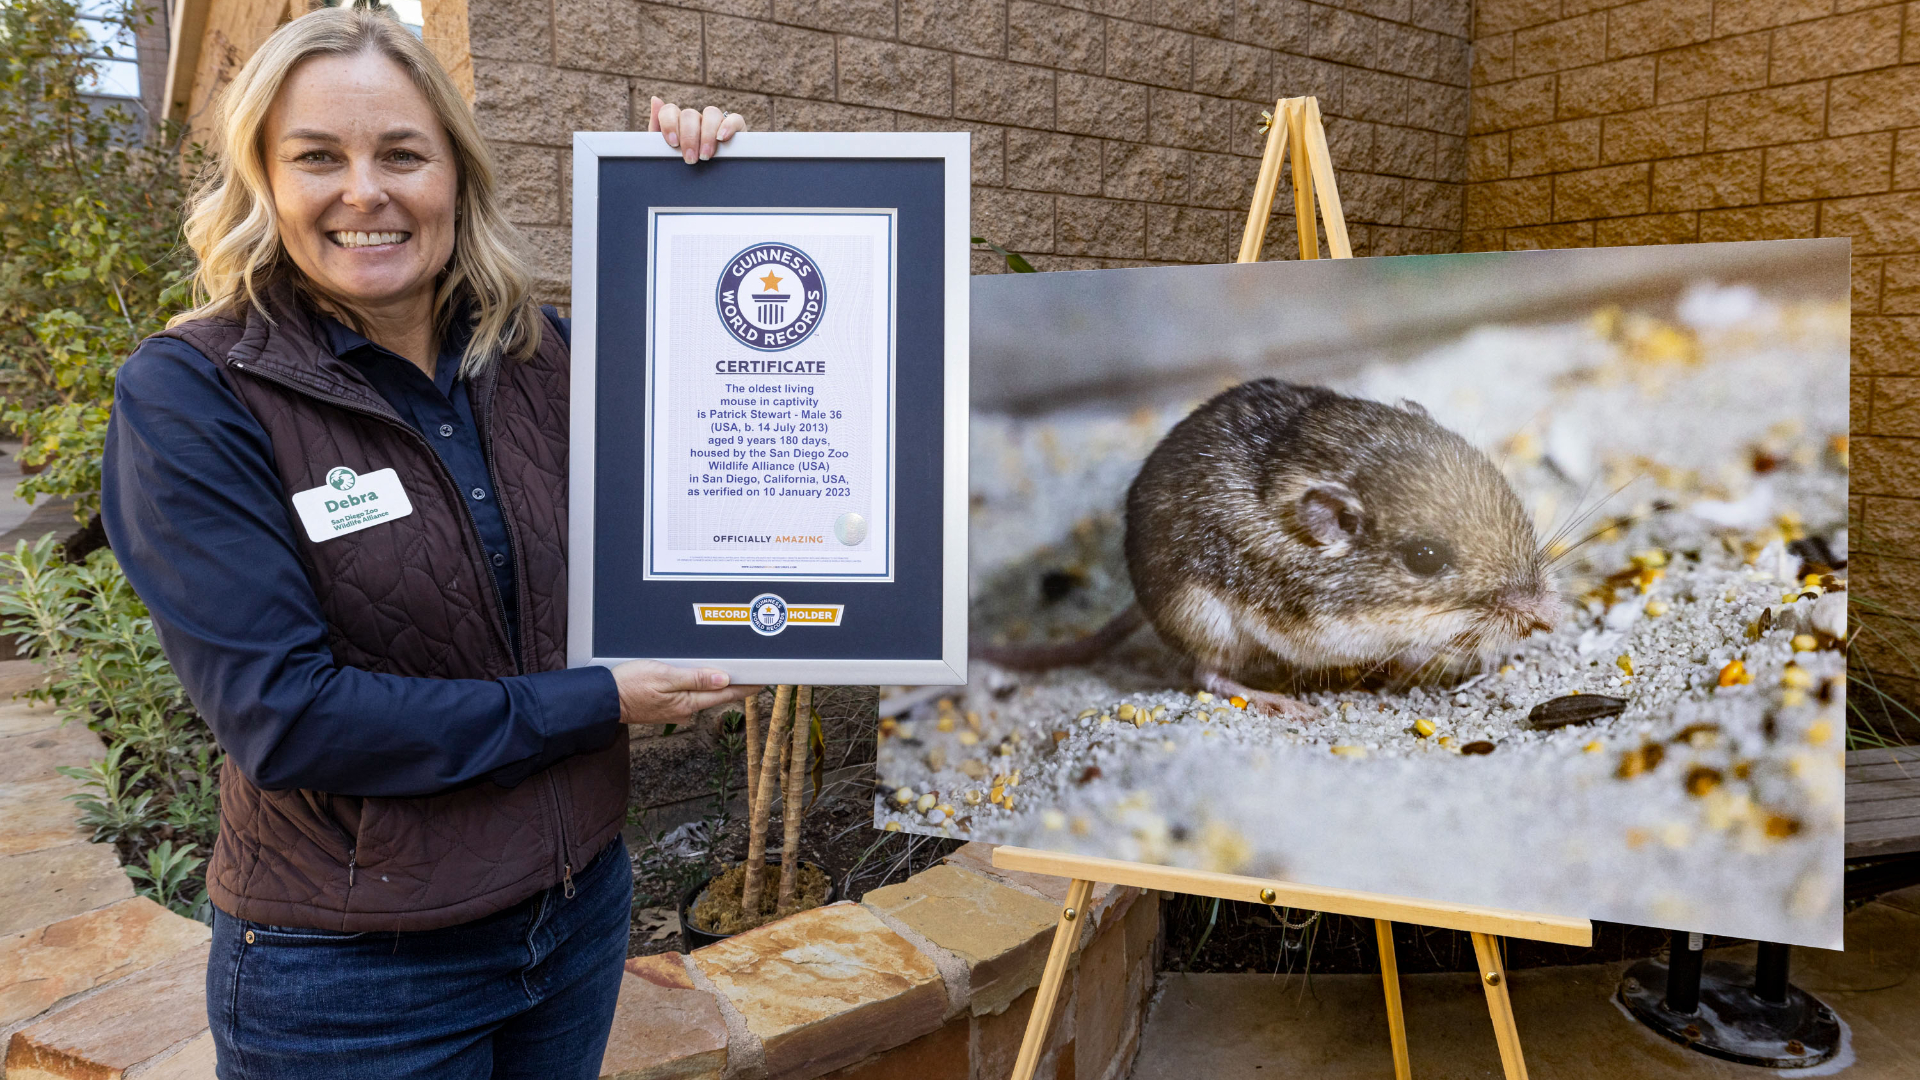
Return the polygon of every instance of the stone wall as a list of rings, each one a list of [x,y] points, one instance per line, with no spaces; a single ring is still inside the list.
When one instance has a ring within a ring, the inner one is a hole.
[[[973,133],[974,231],[1051,269],[1231,260],[1237,248],[1262,144],[1257,118],[1282,95],[1320,96],[1357,255],[1457,250],[1464,207],[1468,0],[1344,0],[1342,6],[1287,0],[1073,0],[1066,6],[1005,0],[697,0],[674,5],[601,0],[469,0],[468,13],[478,116],[502,158],[513,213],[535,240],[548,295],[563,301],[569,268],[570,131],[645,127],[650,96],[731,107],[761,130],[965,130]],[[1292,245],[1290,197],[1282,195],[1271,243]],[[1004,269],[994,256],[979,255],[976,273]]]
[[[1852,475],[1855,618],[1869,620],[1856,648],[1884,684],[1909,702],[1920,702],[1920,639],[1876,610],[1920,617],[1920,388],[1920,110],[1920,5],[1851,0],[1478,0],[1474,23],[1469,181],[1464,247],[1479,250],[1836,236],[1853,238],[1853,451],[1862,466]]]

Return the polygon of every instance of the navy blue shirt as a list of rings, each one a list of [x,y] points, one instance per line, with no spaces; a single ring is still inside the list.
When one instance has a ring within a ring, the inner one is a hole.
[[[232,762],[257,786],[270,790],[299,788],[355,796],[421,796],[485,780],[512,784],[569,755],[604,747],[618,732],[619,699],[610,671],[596,667],[512,676],[495,681],[402,677],[338,665],[331,652],[321,608],[298,553],[297,526],[277,473],[270,438],[207,357],[177,338],[151,338],[141,344],[119,373],[103,463],[102,518],[114,552],[152,616],[166,655]],[[354,365],[435,450],[465,492],[516,637],[513,561],[456,352],[438,358],[436,378],[342,326],[329,327],[333,352]]]

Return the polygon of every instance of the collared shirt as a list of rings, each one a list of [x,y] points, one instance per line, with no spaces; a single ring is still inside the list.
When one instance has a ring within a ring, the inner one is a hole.
[[[419,797],[486,780],[512,784],[569,755],[602,747],[618,732],[619,697],[610,671],[595,667],[477,680],[403,677],[339,665],[330,650],[326,621],[299,554],[298,533],[265,431],[208,358],[178,338],[149,338],[120,369],[103,462],[102,517],[112,549],[150,613],[169,660],[231,761],[259,788],[315,790],[354,796]],[[468,493],[470,509],[489,504],[494,535],[477,512],[474,521],[488,553],[506,555],[503,596],[512,597],[512,559],[464,387],[451,380],[451,363],[438,365],[451,381],[439,387],[402,359],[353,333],[333,335],[402,417],[421,431]],[[441,424],[455,424],[454,435],[440,436]]]

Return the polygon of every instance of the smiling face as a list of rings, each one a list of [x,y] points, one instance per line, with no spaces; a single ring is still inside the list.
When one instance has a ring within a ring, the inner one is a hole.
[[[374,51],[351,55],[314,57],[293,68],[267,116],[263,150],[282,243],[294,263],[322,294],[371,313],[392,313],[420,306],[422,318],[430,309],[436,277],[453,255],[459,176],[452,144],[428,101],[400,65]]]

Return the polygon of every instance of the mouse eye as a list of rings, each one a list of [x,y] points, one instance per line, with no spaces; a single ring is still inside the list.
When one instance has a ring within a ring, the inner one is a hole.
[[[1416,540],[1401,546],[1401,554],[1404,562],[1411,571],[1421,576],[1434,576],[1447,569],[1453,560],[1450,547],[1441,540]]]

